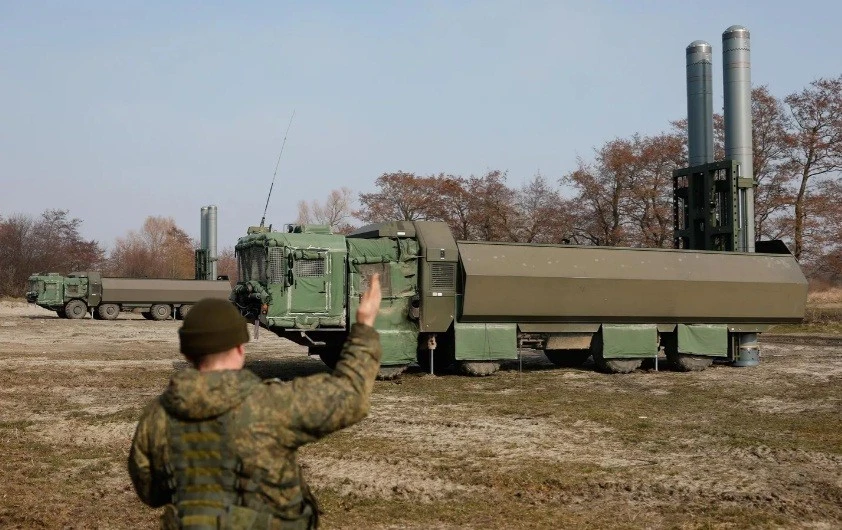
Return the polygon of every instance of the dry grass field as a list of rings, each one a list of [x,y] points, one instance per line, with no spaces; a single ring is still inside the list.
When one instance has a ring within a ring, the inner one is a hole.
[[[478,379],[455,375],[430,376],[417,369],[396,382],[377,382],[370,416],[356,426],[303,449],[301,461],[325,509],[324,528],[809,528],[840,528],[842,516],[842,342],[826,334],[840,331],[836,318],[840,300],[812,300],[809,324],[777,331],[802,333],[763,343],[763,361],[759,367],[738,369],[719,364],[698,374],[648,368],[629,375],[600,375],[589,364],[581,369],[556,369],[538,352],[524,351],[522,372],[514,361],[493,377]],[[144,404],[163,389],[171,373],[183,366],[177,350],[177,322],[149,322],[129,314],[116,321],[64,320],[45,310],[16,301],[2,301],[0,311],[0,528],[154,528],[158,514],[137,501],[124,467],[135,422]],[[308,359],[301,348],[263,332],[258,342],[249,344],[250,368],[261,376],[287,378],[324,371],[321,361]]]

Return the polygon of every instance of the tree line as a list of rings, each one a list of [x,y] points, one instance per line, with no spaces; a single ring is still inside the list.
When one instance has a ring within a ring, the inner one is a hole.
[[[595,148],[592,157],[577,159],[575,170],[551,179],[539,173],[517,185],[505,170],[489,170],[482,174],[465,176],[443,173],[424,175],[403,171],[386,172],[376,179],[374,191],[356,195],[350,188],[335,189],[323,200],[301,201],[296,222],[330,225],[337,233],[348,233],[360,224],[391,220],[431,220],[447,222],[457,239],[541,243],[668,248],[673,246],[672,171],[687,166],[686,121],[677,119],[659,134],[614,138]],[[755,181],[755,226],[758,239],[783,239],[813,280],[837,285],[842,277],[842,75],[828,79],[817,79],[803,89],[779,99],[763,85],[752,90],[752,117]],[[192,278],[194,273],[193,250],[199,245],[169,217],[148,217],[140,228],[118,238],[108,253],[98,241],[84,239],[80,231],[82,221],[65,210],[47,210],[38,217],[18,214],[0,218],[0,296],[21,296],[30,273],[97,269],[114,276]],[[236,278],[236,261],[231,246],[220,251],[218,272]],[[715,159],[724,159],[724,119],[715,114]]]

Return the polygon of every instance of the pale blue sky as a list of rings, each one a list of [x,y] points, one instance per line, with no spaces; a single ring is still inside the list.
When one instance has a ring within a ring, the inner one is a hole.
[[[802,88],[815,78],[842,74],[842,2],[604,1],[599,2],[479,1],[474,2],[322,1],[45,2],[0,0],[0,216],[16,212],[38,214],[46,208],[65,208],[84,220],[83,234],[111,247],[114,238],[140,226],[147,215],[171,216],[198,239],[200,206],[219,205],[219,246],[232,246],[248,225],[259,223],[286,124],[294,108],[296,112],[266,219],[277,226],[295,219],[297,201],[324,198],[331,189],[345,185],[356,191],[371,191],[374,179],[384,172],[479,174],[490,168],[508,170],[511,185],[519,185],[539,171],[553,181],[574,167],[577,156],[590,157],[592,148],[613,137],[657,133],[685,114],[685,46],[696,38],[714,45],[714,102],[721,108],[721,32],[730,25],[743,24],[751,30],[754,85],[766,84],[779,97]]]

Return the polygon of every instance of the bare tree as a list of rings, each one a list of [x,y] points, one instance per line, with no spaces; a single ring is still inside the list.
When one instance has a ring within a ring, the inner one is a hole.
[[[755,231],[757,239],[779,239],[785,235],[781,229],[782,224],[777,220],[789,211],[794,199],[787,183],[789,179],[790,168],[787,164],[791,158],[791,151],[793,139],[788,130],[791,124],[781,101],[770,93],[766,85],[752,89],[752,122],[754,178],[757,183],[755,191]]]
[[[538,172],[532,179],[516,192],[516,204],[518,217],[517,236],[517,241],[531,243],[560,243],[568,241],[572,238],[572,217],[569,213],[571,205],[564,200],[558,190],[551,187],[549,182]]]
[[[481,176],[472,176],[466,179],[468,215],[470,227],[470,239],[475,239],[489,241],[517,241],[518,219],[516,204],[516,194],[506,184],[507,173],[497,170],[492,170]]]
[[[616,246],[627,244],[626,223],[627,219],[624,213],[624,203],[634,170],[632,163],[632,150],[630,140],[614,139],[606,143],[596,151],[596,160],[591,163],[578,158],[578,169],[562,178],[562,183],[572,186],[577,192],[574,202],[578,206],[573,237],[577,243],[586,243],[595,245]]]
[[[94,240],[85,240],[80,233],[82,223],[81,219],[70,217],[68,210],[45,210],[37,220],[27,215],[19,214],[0,220],[0,295],[22,295],[25,291],[25,283],[28,276],[40,272],[56,272],[64,274],[75,271],[80,271],[99,268],[103,261],[103,251],[98,242]]]
[[[346,187],[332,190],[324,202],[314,200],[309,203],[305,201],[298,202],[298,224],[318,224],[330,226],[335,233],[348,233],[354,229],[352,223],[354,206],[353,191]]]
[[[238,280],[238,269],[235,251],[234,248],[229,246],[230,247],[225,247],[218,252],[217,271],[218,275],[223,275],[228,276],[229,280],[233,287]]]
[[[631,144],[632,150],[632,158],[629,162],[634,170],[629,180],[629,193],[627,205],[624,210],[630,218],[629,239],[628,243],[634,246],[661,248],[673,246],[673,227],[672,196],[673,191],[672,172],[684,163],[684,152],[682,138],[674,134],[661,134],[656,136],[646,137],[634,136]]]
[[[793,147],[791,160],[796,186],[793,217],[793,231],[794,255],[800,259],[809,243],[805,238],[805,228],[811,214],[809,199],[815,181],[835,174],[842,170],[842,75],[834,79],[817,79],[801,92],[789,95],[785,99],[791,113],[793,125]]]

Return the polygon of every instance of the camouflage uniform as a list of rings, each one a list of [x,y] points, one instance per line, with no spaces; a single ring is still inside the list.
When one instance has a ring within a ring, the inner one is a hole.
[[[166,506],[161,526],[180,528],[308,528],[317,524],[317,506],[302,478],[297,459],[297,448],[361,420],[368,413],[370,396],[381,357],[380,337],[373,328],[355,323],[333,374],[318,374],[285,383],[276,380],[262,381],[248,369],[202,372],[189,368],[174,375],[167,390],[146,407],[138,424],[129,458],[129,471],[136,490],[142,501],[153,507]]]

